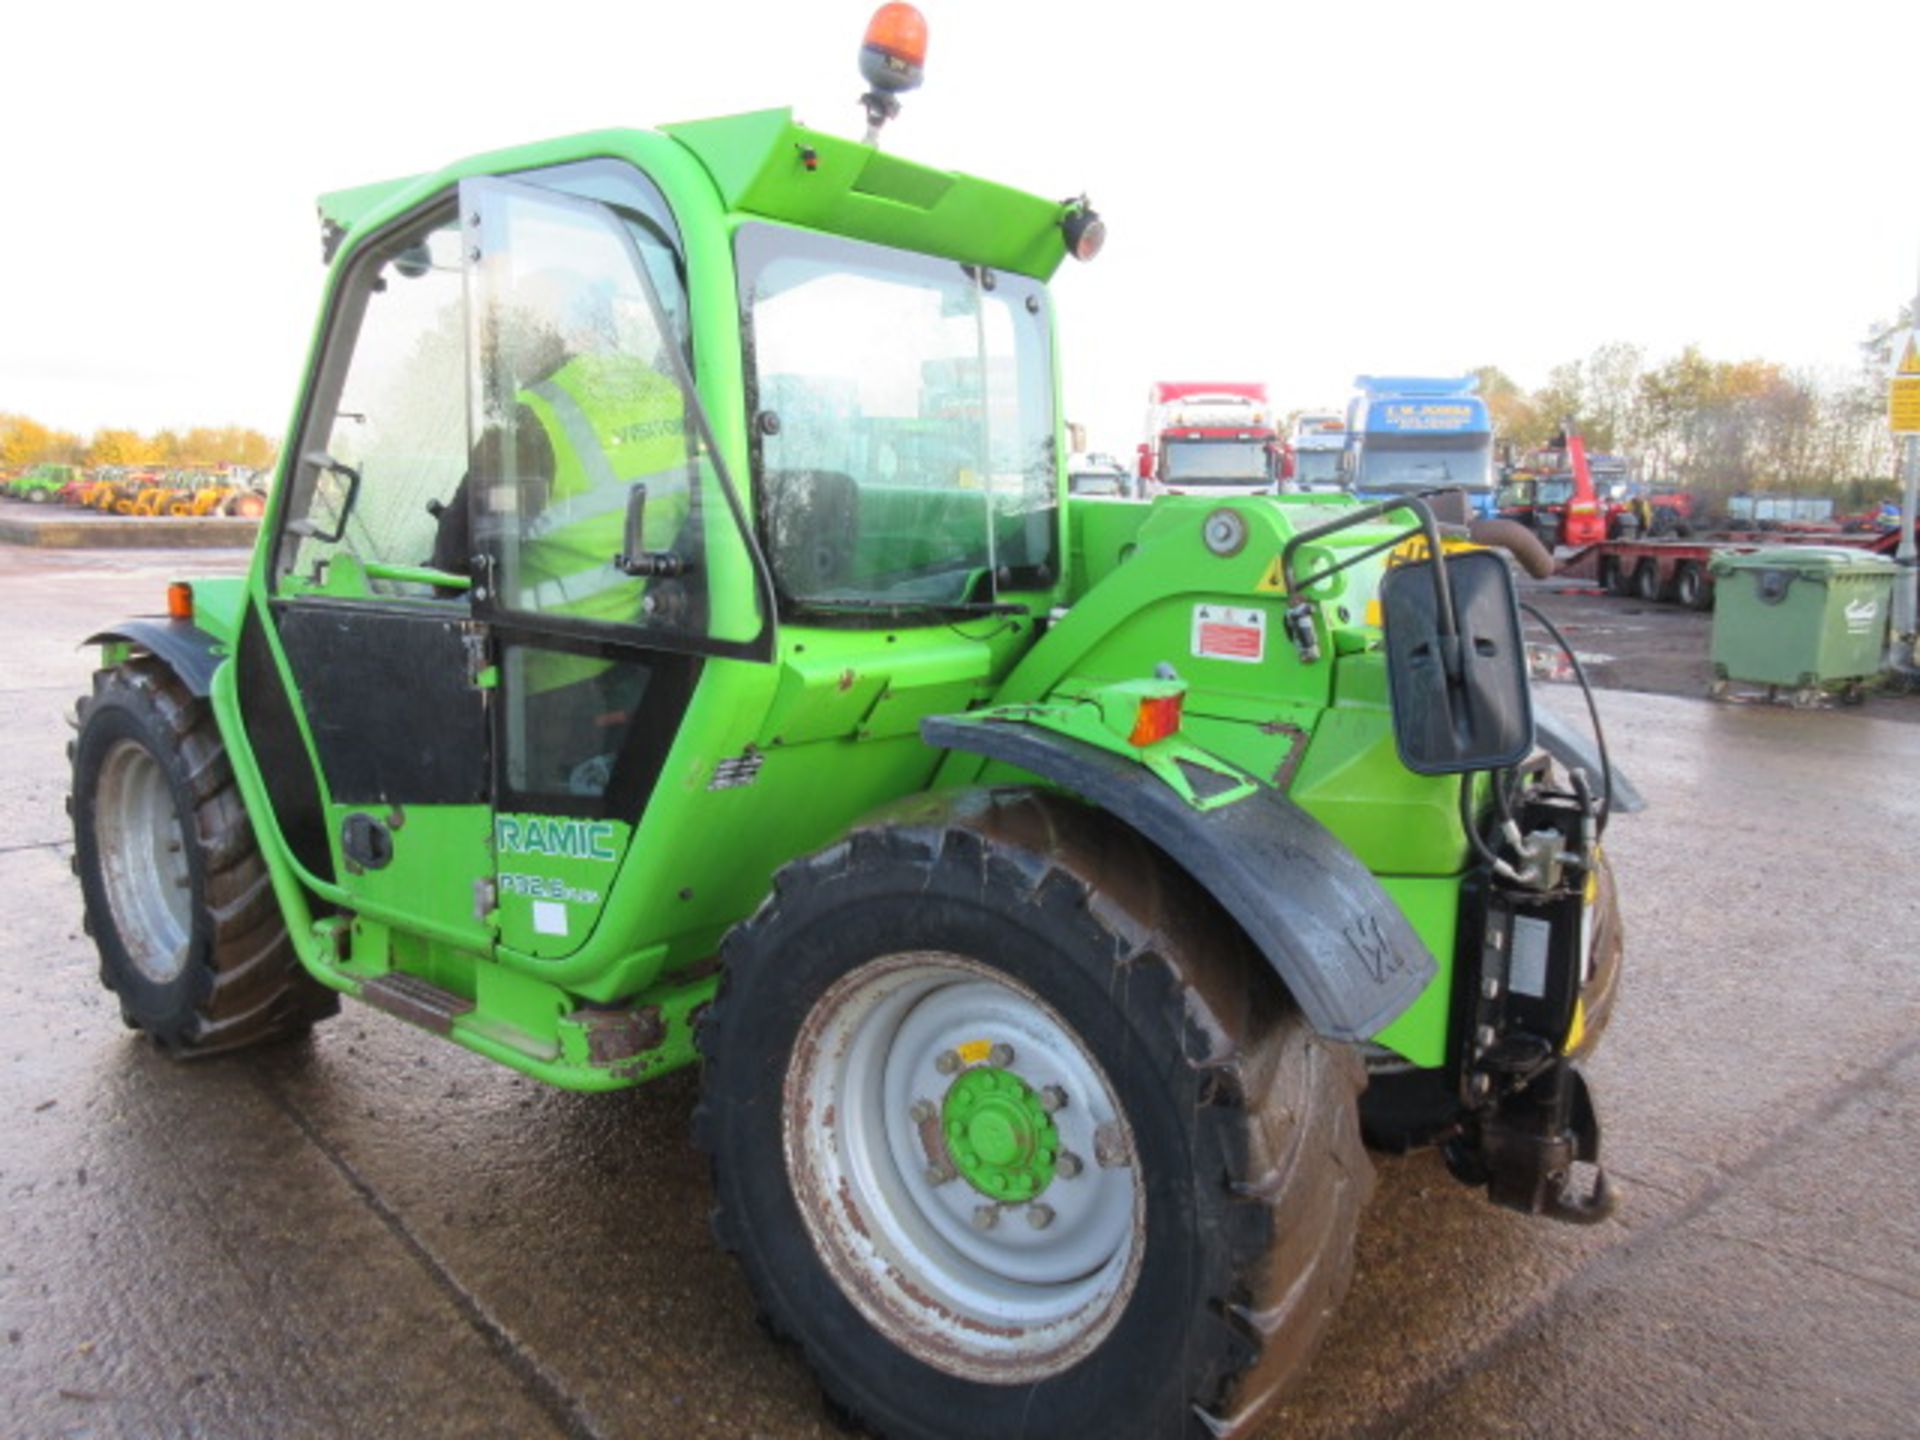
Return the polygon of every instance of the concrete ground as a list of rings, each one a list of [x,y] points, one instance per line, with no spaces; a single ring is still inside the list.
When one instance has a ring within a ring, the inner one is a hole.
[[[122,1030],[81,930],[65,814],[64,718],[91,665],[74,643],[103,620],[157,608],[170,575],[238,567],[237,556],[14,551],[0,545],[0,754],[0,888],[9,900],[0,961],[0,1436],[823,1436],[835,1433],[802,1366],[753,1324],[744,1284],[707,1236],[708,1178],[686,1138],[691,1076],[602,1099],[551,1092],[377,1013],[351,1006],[306,1042],[255,1055],[177,1066]],[[1623,1208],[1600,1227],[1573,1229],[1493,1210],[1426,1156],[1381,1159],[1353,1292],[1307,1379],[1261,1433],[1274,1436],[1911,1436],[1920,1401],[1920,1218],[1913,1156],[1920,1153],[1920,991],[1912,855],[1920,830],[1920,730],[1857,710],[1806,712],[1610,691],[1601,700],[1615,752],[1653,804],[1609,833],[1627,911],[1629,972],[1612,1031],[1591,1069]],[[1573,714],[1572,693],[1550,686],[1549,703]]]
[[[1521,599],[1538,607],[1561,631],[1578,656],[1592,683],[1599,687],[1697,698],[1705,695],[1714,672],[1710,659],[1716,614],[1693,611],[1677,604],[1611,596],[1587,581],[1556,577],[1543,581],[1522,581]],[[1860,707],[1875,718],[1910,723],[1920,722],[1920,697],[1891,687],[1874,687],[1859,700]],[[1530,621],[1528,634],[1537,674],[1562,679],[1570,678],[1561,652],[1546,632]],[[1785,698],[1769,702],[1763,686],[1735,683],[1722,703],[1727,705],[1786,704]],[[1837,694],[1822,698],[1822,708],[1834,708],[1844,703]]]

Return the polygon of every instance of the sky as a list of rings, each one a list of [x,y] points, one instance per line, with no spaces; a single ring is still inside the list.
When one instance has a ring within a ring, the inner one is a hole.
[[[1920,265],[1920,98],[1912,78],[1920,9],[1896,3],[1422,3],[1132,5],[1040,0],[923,0],[931,37],[926,80],[881,140],[891,152],[1061,198],[1085,192],[1110,226],[1107,250],[1089,266],[1067,261],[1053,282],[1068,417],[1088,425],[1094,448],[1122,451],[1137,442],[1154,379],[1266,380],[1279,410],[1342,405],[1356,373],[1454,373],[1493,362],[1528,387],[1605,341],[1632,341],[1657,362],[1693,342],[1718,359],[1761,358],[1818,370],[1852,367],[1861,336],[1913,294]],[[0,408],[74,431],[243,424],[280,436],[295,399],[323,280],[313,202],[319,192],[436,168],[463,155],[536,138],[791,104],[806,123],[857,138],[862,0],[435,6],[336,0],[313,6],[71,3],[10,14],[0,124],[9,152],[0,203]]]

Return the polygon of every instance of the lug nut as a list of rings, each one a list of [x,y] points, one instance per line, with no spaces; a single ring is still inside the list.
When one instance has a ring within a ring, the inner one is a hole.
[[[1083,1171],[1083,1163],[1077,1155],[1063,1150],[1057,1158],[1055,1167],[1057,1175],[1066,1179],[1076,1178]]]
[[[1043,1109],[1050,1113],[1058,1111],[1066,1107],[1068,1100],[1067,1094],[1061,1086],[1050,1085],[1043,1088],[1039,1094],[1039,1101]]]
[[[941,1052],[934,1060],[936,1070],[943,1075],[955,1073],[961,1066],[962,1062],[957,1052],[950,1050]]]
[[[1489,1025],[1483,1025],[1476,1030],[1476,1043],[1483,1049],[1490,1047],[1494,1044],[1496,1037],[1495,1029]]]
[[[926,1123],[936,1118],[937,1112],[936,1108],[931,1101],[924,1099],[915,1100],[910,1109],[910,1118],[917,1125]]]
[[[935,1165],[928,1165],[923,1172],[925,1181],[930,1186],[937,1187],[945,1184],[954,1177],[953,1172],[943,1167]]]
[[[1044,1229],[1052,1223],[1055,1217],[1055,1212],[1051,1207],[1043,1203],[1035,1203],[1028,1206],[1026,1214],[1029,1225],[1035,1229]]]
[[[992,1229],[997,1223],[999,1211],[997,1206],[988,1204],[976,1207],[971,1217],[974,1228],[984,1231]]]
[[[1472,1076],[1469,1087],[1472,1095],[1477,1098],[1484,1098],[1491,1089],[1491,1080],[1485,1073],[1479,1073]]]
[[[1500,996],[1502,988],[1501,983],[1497,978],[1488,978],[1483,984],[1483,994],[1488,1000],[1496,999]]]
[[[990,1064],[1003,1069],[1012,1066],[1015,1060],[1015,1052],[1010,1045],[1002,1043],[991,1046],[989,1057]]]
[[[1094,1159],[1099,1166],[1108,1169],[1125,1167],[1131,1164],[1131,1156],[1125,1133],[1117,1122],[1108,1122],[1097,1127],[1094,1140]]]

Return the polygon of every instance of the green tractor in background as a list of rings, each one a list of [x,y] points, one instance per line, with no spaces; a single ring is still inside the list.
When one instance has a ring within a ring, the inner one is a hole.
[[[1090,259],[1103,231],[1094,211],[902,161],[873,143],[925,49],[917,13],[885,6],[863,54],[874,133],[861,145],[802,127],[781,111],[537,144],[323,200],[331,279],[251,572],[172,586],[168,617],[113,626],[73,747],[76,857],[89,927],[126,1021],[183,1058],[303,1033],[349,995],[555,1086],[610,1091],[701,1062],[696,1138],[712,1157],[718,1227],[775,1330],[795,1340],[844,1411],[885,1435],[1212,1433],[1252,1418],[1304,1364],[1346,1288],[1370,1170],[1362,1144],[1443,1144],[1456,1174],[1522,1210],[1587,1221],[1607,1212],[1596,1119],[1577,1066],[1608,1016],[1621,938],[1599,838],[1618,782],[1579,739],[1533,715],[1508,562],[1443,522],[1447,496],[1364,507],[1338,496],[1068,500],[1047,279],[1067,253]]]

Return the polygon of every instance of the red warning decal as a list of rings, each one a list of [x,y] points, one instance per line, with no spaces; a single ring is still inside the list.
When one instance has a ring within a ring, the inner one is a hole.
[[[1193,612],[1191,652],[1195,657],[1256,663],[1264,658],[1266,631],[1266,612],[1260,609],[1212,605],[1196,605]]]

